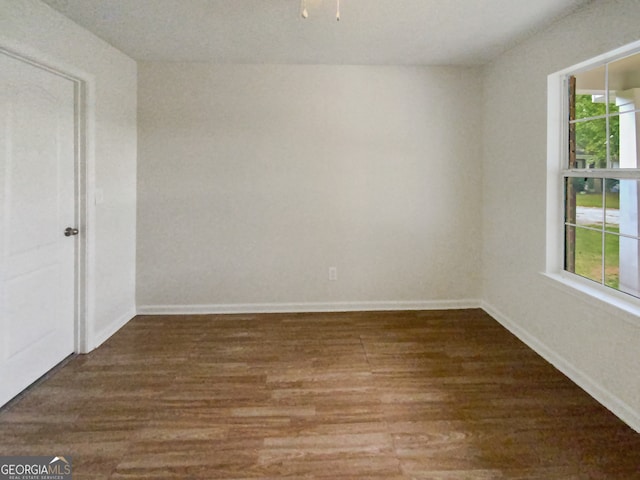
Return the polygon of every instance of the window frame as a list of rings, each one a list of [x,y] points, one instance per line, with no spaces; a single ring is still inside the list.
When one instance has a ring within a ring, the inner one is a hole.
[[[640,40],[551,74],[547,78],[547,183],[546,206],[546,254],[545,271],[541,273],[551,281],[552,286],[597,306],[605,308],[612,307],[612,313],[623,313],[624,318],[635,325],[640,327],[640,298],[631,295],[565,270],[565,179],[572,176],[603,178],[610,176],[616,178],[639,178],[640,169],[569,169],[568,161],[569,139],[569,92],[568,77],[580,73],[634,54],[640,54]]]

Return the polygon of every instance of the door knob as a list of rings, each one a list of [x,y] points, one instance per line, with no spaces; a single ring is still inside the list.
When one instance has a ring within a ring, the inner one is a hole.
[[[78,235],[79,231],[77,228],[67,227],[64,232],[64,235],[68,237],[71,236]]]

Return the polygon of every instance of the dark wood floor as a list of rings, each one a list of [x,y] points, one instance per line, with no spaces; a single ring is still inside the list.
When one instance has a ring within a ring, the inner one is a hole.
[[[0,412],[0,455],[63,455],[73,457],[74,480],[135,479],[418,479],[441,480],[528,479],[640,479],[640,435],[634,432],[480,310],[465,311],[160,317],[139,316],[92,354],[76,357]]]

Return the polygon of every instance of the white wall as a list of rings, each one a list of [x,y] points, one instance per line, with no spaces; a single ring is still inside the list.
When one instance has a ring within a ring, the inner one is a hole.
[[[623,313],[601,305],[595,305],[557,288],[540,274],[545,268],[546,132],[546,111],[547,75],[636,40],[640,37],[640,8],[637,0],[595,2],[503,55],[486,68],[484,109],[483,256],[483,296],[487,310],[513,330],[634,427],[640,430],[640,328]]]
[[[295,310],[449,306],[477,304],[480,292],[481,78],[476,69],[336,66],[223,65],[143,63],[139,65],[138,302],[140,312]],[[328,267],[337,266],[338,281],[328,281]]]
[[[96,346],[135,314],[136,153],[137,143],[136,123],[137,69],[135,62],[63,16],[36,0],[0,0],[0,46],[65,70],[86,80],[89,90],[89,149],[87,157],[89,193],[93,199],[93,187],[100,189],[104,192],[104,202],[95,206],[90,202],[88,236],[91,262],[88,266],[89,283],[88,298],[88,348]]]

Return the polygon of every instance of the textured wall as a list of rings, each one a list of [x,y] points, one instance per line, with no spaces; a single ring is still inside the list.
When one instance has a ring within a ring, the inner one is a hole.
[[[213,311],[226,304],[251,310],[261,306],[327,304],[354,302],[365,307],[372,302],[421,302],[477,299],[479,294],[481,151],[480,113],[482,92],[477,69],[331,66],[246,66],[145,63],[139,65],[138,306],[210,306]],[[328,268],[337,266],[338,280],[328,281]]]

